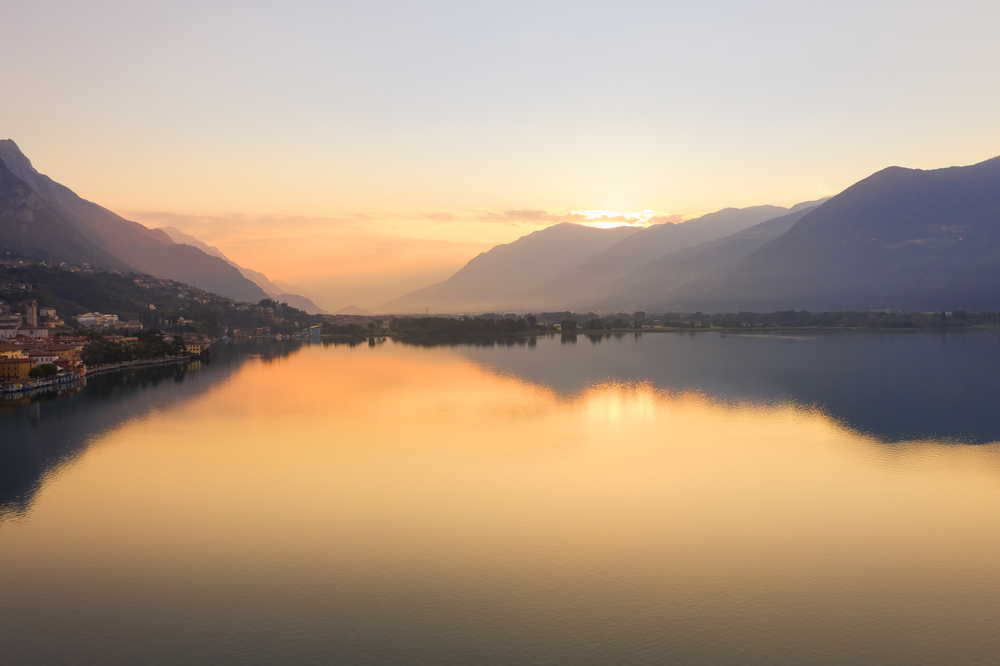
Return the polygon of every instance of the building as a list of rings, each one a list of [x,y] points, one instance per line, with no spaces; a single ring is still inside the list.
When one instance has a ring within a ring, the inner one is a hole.
[[[82,314],[77,317],[80,326],[87,328],[117,328],[119,323],[117,315],[111,314],[103,314],[95,312]]]
[[[34,299],[27,302],[27,313],[25,319],[28,327],[37,328],[38,326],[38,312],[37,303]]]
[[[195,356],[200,355],[206,352],[210,345],[210,341],[207,336],[199,334],[192,334],[190,333],[183,336],[184,352],[189,355]]]
[[[28,358],[35,367],[45,364],[54,364],[59,358],[58,354],[49,350],[37,349],[30,349],[27,353]]]
[[[64,359],[62,360],[58,360],[54,363],[60,370],[79,377],[85,376],[86,372],[86,366],[81,362],[77,360],[72,360]]]
[[[30,371],[34,366],[32,361],[27,358],[17,358],[15,359],[0,359],[0,381],[22,380],[28,378]]]
[[[17,332],[17,336],[35,339],[42,338],[49,338],[50,329],[45,327],[35,327],[21,326]]]
[[[80,351],[76,345],[60,344],[48,344],[41,348],[55,355],[60,359],[70,359],[77,358]],[[82,344],[79,348],[82,349]]]
[[[19,345],[7,344],[0,344],[0,358],[5,358],[9,359],[16,358],[25,358],[25,349]]]
[[[46,307],[38,309],[39,321],[38,326],[53,329],[64,325],[64,321],[58,318],[56,308]]]
[[[208,348],[208,344],[200,342],[186,342],[184,344],[184,352],[189,355],[195,356],[200,355]]]

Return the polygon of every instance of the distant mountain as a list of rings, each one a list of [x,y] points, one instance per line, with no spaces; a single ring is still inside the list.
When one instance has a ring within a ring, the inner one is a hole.
[[[0,160],[0,251],[37,257],[50,262],[65,262],[75,264],[87,263],[119,270],[127,270],[128,266],[93,242],[79,230],[54,206],[35,193],[29,185],[15,175]]]
[[[527,235],[511,243],[497,246],[477,256],[447,280],[411,293],[384,305],[380,310],[385,312],[402,313],[436,312],[441,313],[500,311],[535,308],[545,303],[545,297],[535,298],[538,286],[586,257],[602,251],[638,232],[633,226],[602,229],[569,223],[562,223]]]
[[[351,305],[338,309],[335,314],[342,315],[368,315],[372,314],[372,313],[357,306]]]
[[[233,263],[219,248],[207,244],[201,241],[192,235],[187,234],[176,228],[171,226],[167,226],[154,229],[154,231],[165,233],[174,243],[181,243],[191,245],[200,249],[207,254],[220,258],[231,264]]]
[[[652,311],[657,309],[669,298],[669,294],[679,289],[694,279],[736,262],[787,232],[800,219],[818,207],[818,201],[792,207],[795,212],[766,221],[720,239],[690,247],[665,255],[643,265],[613,282],[609,288],[615,292],[613,296],[591,306],[588,310]]]
[[[727,236],[789,212],[786,208],[775,206],[756,206],[742,209],[729,208],[677,224],[661,224],[646,228],[624,227],[602,230],[569,223],[554,226],[481,254],[446,281],[412,293],[385,305],[381,310],[391,312],[454,312],[587,309],[620,293],[623,279],[638,268],[662,256]]]
[[[646,263],[664,255],[727,236],[772,218],[788,213],[789,209],[777,206],[764,205],[740,209],[728,208],[677,224],[661,224],[642,229],[603,251],[586,257],[556,275],[544,284],[539,284],[532,299],[552,309],[589,309],[589,305],[613,295],[613,284],[627,274]]]
[[[162,231],[149,229],[81,198],[66,187],[37,172],[12,140],[0,140],[0,162],[63,217],[90,245],[101,250],[90,263],[107,268],[136,271],[177,280],[225,296],[244,301],[256,302],[267,297],[266,293],[222,259],[211,256],[193,246],[175,243]],[[53,236],[48,239],[53,248],[63,242],[63,238]],[[0,242],[9,241],[5,233]],[[93,251],[80,248],[85,253]]]
[[[695,279],[662,300],[658,306],[681,311],[701,310],[706,312],[791,309],[824,310],[894,309],[928,311],[960,309],[1000,310],[1000,157],[971,166],[922,171],[891,166],[861,181],[802,217],[788,232],[735,263]]]
[[[291,306],[311,314],[329,314],[328,311],[318,307],[312,300],[307,297],[298,294],[280,293],[272,296],[273,300],[280,303],[286,303]]]
[[[191,245],[200,249],[205,253],[222,259],[239,270],[242,275],[256,284],[270,296],[272,297],[280,293],[284,290],[261,273],[241,266],[227,257],[219,248],[206,244],[195,237],[171,226],[157,228],[156,230],[166,233],[174,243]]]
[[[270,281],[263,273],[241,266],[227,257],[218,247],[208,245],[191,235],[187,234],[172,226],[158,228],[167,235],[176,243],[183,243],[199,248],[205,253],[222,259],[236,268],[246,278],[250,280],[266,292],[269,297],[279,302],[284,302],[296,308],[311,314],[327,314],[327,312],[315,304],[309,297],[296,293],[287,293],[287,285]]]

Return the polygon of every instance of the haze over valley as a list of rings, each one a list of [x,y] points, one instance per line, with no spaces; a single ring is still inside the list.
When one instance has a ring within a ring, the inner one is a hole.
[[[240,301],[274,300],[313,314],[382,312],[390,314],[573,311],[615,312],[628,311],[722,312],[791,310],[984,310],[1000,302],[1000,157],[967,167],[922,170],[888,167],[860,181],[834,197],[784,207],[769,205],[725,209],[681,221],[664,221],[634,225],[602,213],[603,224],[561,221],[479,254],[446,280],[406,293],[370,310],[353,302],[328,304],[328,299],[231,261],[223,251],[171,226],[151,229],[117,215],[36,171],[13,140],[0,140],[1,250],[58,262],[87,263],[110,270],[127,270],[180,281]]]
[[[0,666],[42,665],[629,666],[995,666],[1000,651],[1000,166],[1000,3],[966,0],[568,2],[564,0],[461,1],[34,0],[0,5]]]

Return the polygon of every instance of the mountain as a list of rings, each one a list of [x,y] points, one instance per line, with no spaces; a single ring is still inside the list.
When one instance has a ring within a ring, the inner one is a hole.
[[[746,310],[763,311],[785,309],[828,310],[892,309],[926,311],[961,309],[992,310],[1000,309],[1000,157],[971,166],[924,170],[889,167],[861,181],[802,217],[789,231],[739,261],[695,279],[658,303],[660,309],[715,312]]]
[[[295,293],[287,293],[289,285],[273,282],[262,273],[241,266],[230,259],[217,247],[208,245],[191,235],[187,234],[172,226],[158,228],[176,243],[184,243],[198,248],[207,254],[220,258],[236,268],[244,277],[250,280],[266,292],[269,297],[278,302],[283,302],[311,314],[327,314],[327,312],[318,306],[309,298],[303,295]]]
[[[740,209],[728,208],[677,224],[660,224],[639,230],[606,250],[585,258],[561,272],[546,283],[538,285],[534,299],[552,309],[588,309],[590,305],[613,294],[613,284],[634,269],[661,256],[724,237],[762,222],[789,212],[787,208],[765,205]]]
[[[271,281],[262,273],[240,266],[226,256],[219,248],[206,244],[192,235],[187,234],[172,226],[159,227],[156,231],[161,231],[171,238],[173,242],[187,244],[200,249],[205,253],[222,259],[236,268],[242,275],[256,284],[270,296],[274,296],[284,291],[281,287]]]
[[[795,212],[766,221],[726,237],[684,249],[665,255],[643,265],[613,282],[610,287],[614,295],[588,308],[600,311],[611,310],[627,311],[644,310],[652,311],[664,302],[668,295],[694,279],[736,262],[787,232],[800,219],[818,207],[819,202],[810,202],[792,207]]]
[[[274,280],[273,283],[278,286],[283,293],[295,294],[306,297],[315,302],[324,300],[325,298],[300,286],[291,284],[280,280]]]
[[[342,315],[368,315],[372,314],[372,313],[357,306],[351,305],[338,309],[335,314]]]
[[[298,294],[284,293],[280,293],[272,295],[272,299],[280,303],[285,303],[295,308],[306,312],[309,314],[330,314],[325,310],[320,308],[309,298]]]
[[[174,227],[170,226],[156,228],[154,231],[162,232],[168,236],[173,242],[187,244],[198,248],[207,254],[223,259],[229,263],[233,263],[224,254],[219,248],[206,244],[195,237],[185,233]]]
[[[75,264],[89,263],[123,271],[129,267],[94,243],[73,225],[61,212],[31,189],[29,185],[15,175],[0,160],[0,251],[37,257],[50,262],[65,262]]]
[[[439,312],[588,309],[594,304],[613,297],[620,280],[636,269],[662,256],[724,237],[800,208],[801,204],[792,210],[776,206],[758,206],[741,209],[729,208],[677,224],[660,224],[645,228],[623,227],[603,230],[566,223],[545,229],[479,255],[446,281],[412,293],[385,305],[381,310],[393,312],[423,312],[425,308]]]
[[[99,248],[102,252],[89,262],[107,268],[136,271],[183,282],[237,300],[255,302],[267,297],[266,293],[222,259],[211,256],[193,246],[175,243],[162,231],[149,229],[140,224],[125,219],[98,205],[83,199],[64,186],[37,172],[15,143],[9,140],[0,140],[0,162],[57,212],[93,247]],[[48,240],[54,244],[62,243],[62,239],[53,236]]]
[[[602,229],[569,223],[561,223],[527,235],[511,243],[497,246],[475,257],[447,280],[410,293],[383,306],[380,311],[397,313],[436,312],[461,312],[506,311],[548,306],[544,298],[535,298],[537,287],[586,257],[602,251],[638,232],[633,226]]]

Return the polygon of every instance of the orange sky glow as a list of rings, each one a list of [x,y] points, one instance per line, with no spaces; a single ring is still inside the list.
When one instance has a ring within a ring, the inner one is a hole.
[[[170,224],[222,250],[235,262],[319,294],[329,310],[352,304],[372,308],[445,277],[480,252],[555,223],[570,221],[598,226],[676,222],[703,212],[766,204],[788,206],[829,196],[889,165],[932,168],[971,164],[1000,155],[1000,87],[982,84],[1000,79],[993,34],[1000,16],[997,3],[844,0],[835,12],[814,3],[608,3],[583,6],[558,0],[497,3],[274,3],[40,0],[4,5],[5,38],[0,43],[0,75],[5,93],[0,138],[13,138],[39,170],[90,200],[151,227]]]

